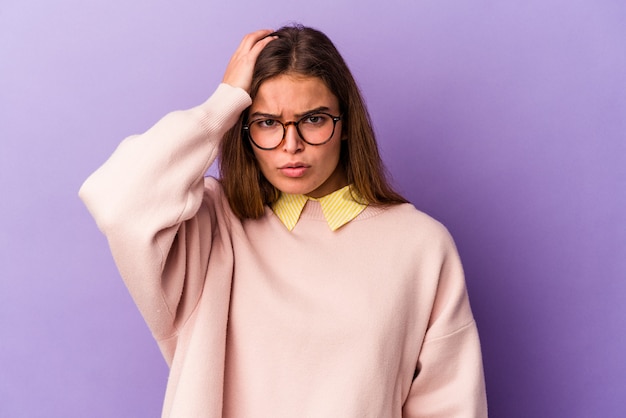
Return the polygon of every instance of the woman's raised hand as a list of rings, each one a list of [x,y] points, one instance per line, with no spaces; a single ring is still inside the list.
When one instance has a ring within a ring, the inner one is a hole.
[[[277,38],[276,36],[268,36],[274,31],[266,29],[256,31],[246,35],[231,58],[227,67],[223,78],[223,82],[234,87],[239,87],[249,92],[251,85],[254,66],[258,56],[262,50],[268,43]]]

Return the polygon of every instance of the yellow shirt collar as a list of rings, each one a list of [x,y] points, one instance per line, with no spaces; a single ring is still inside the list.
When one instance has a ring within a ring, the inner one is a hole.
[[[299,194],[292,194],[282,193],[276,202],[273,203],[272,208],[275,214],[290,231],[295,227],[308,200],[319,201],[325,218],[330,228],[334,231],[352,220],[362,212],[367,206],[367,204],[362,203],[354,190],[348,185],[329,194],[320,198],[314,198]]]

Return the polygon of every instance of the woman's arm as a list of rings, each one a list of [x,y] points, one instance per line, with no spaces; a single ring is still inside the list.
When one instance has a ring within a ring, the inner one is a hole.
[[[197,300],[204,279],[202,254],[198,253],[199,243],[193,243],[201,237],[205,241],[202,248],[210,248],[214,217],[205,216],[202,223],[194,219],[201,205],[204,194],[204,174],[215,158],[219,142],[224,133],[234,124],[241,113],[250,103],[250,97],[242,90],[222,83],[207,102],[189,110],[173,112],[167,115],[145,133],[125,139],[109,159],[85,181],[79,193],[100,228],[107,238],[114,258],[127,287],[156,337],[163,338],[173,335],[177,321],[191,309],[192,301]],[[197,266],[190,270],[184,260],[194,256],[199,259],[193,261]],[[183,295],[187,300],[185,311],[178,309]]]
[[[156,338],[161,341],[177,335],[177,328],[192,311],[202,291],[209,256],[220,218],[217,213],[224,211],[219,196],[220,189],[214,184],[205,190],[204,175],[216,156],[219,143],[225,132],[233,126],[243,110],[252,103],[248,94],[256,58],[265,45],[271,41],[270,30],[260,30],[245,36],[230,60],[221,85],[205,103],[189,110],[173,112],[167,115],[144,134],[127,138],[104,164],[85,181],[79,193],[100,228],[107,236],[114,258],[131,294]]]
[[[487,418],[487,408],[481,349],[476,325],[472,315],[460,260],[452,239],[448,236],[436,294],[427,331],[417,363],[416,376],[412,383],[408,397],[403,408],[403,418],[449,418]]]

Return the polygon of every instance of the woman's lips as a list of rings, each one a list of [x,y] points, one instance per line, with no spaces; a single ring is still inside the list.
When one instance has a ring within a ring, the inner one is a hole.
[[[279,168],[279,170],[283,175],[287,177],[296,178],[304,176],[310,167],[311,166],[301,163],[290,163],[292,164],[287,164]]]

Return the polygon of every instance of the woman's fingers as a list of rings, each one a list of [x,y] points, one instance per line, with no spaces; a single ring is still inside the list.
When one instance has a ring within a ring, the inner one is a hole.
[[[252,79],[252,75],[255,63],[258,56],[264,47],[270,42],[277,38],[269,36],[274,30],[264,29],[247,34],[243,39],[231,58],[227,67],[223,78],[223,82],[234,87],[239,87],[249,92]]]
[[[244,36],[238,48],[237,47],[237,52],[241,51],[239,50],[247,51],[251,50],[255,45],[258,42],[264,39],[270,34],[274,32],[272,29],[262,29],[250,33]]]

